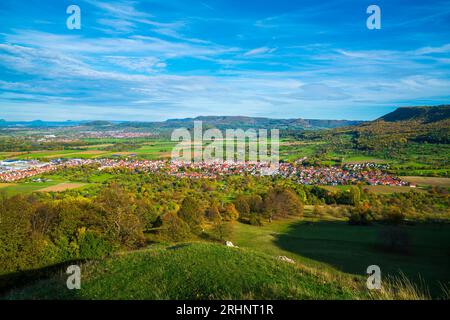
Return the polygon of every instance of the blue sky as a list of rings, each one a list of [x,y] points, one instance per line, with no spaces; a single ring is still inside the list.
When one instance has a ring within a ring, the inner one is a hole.
[[[240,115],[282,118],[357,119],[374,119],[400,106],[441,104],[450,102],[450,1],[342,0],[337,1],[233,0],[166,0],[162,1],[98,0],[1,0],[0,8],[0,117],[9,120],[73,120],[90,119],[151,121],[202,115]],[[370,30],[366,28],[367,6],[375,4],[381,8],[382,30]],[[66,8],[73,3],[81,8],[81,30],[69,30],[66,26]]]

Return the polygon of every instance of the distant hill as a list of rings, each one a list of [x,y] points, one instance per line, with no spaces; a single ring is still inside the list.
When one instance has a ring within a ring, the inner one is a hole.
[[[293,119],[276,119],[260,117],[230,116],[201,116],[194,118],[172,119],[161,122],[127,122],[120,124],[120,127],[137,127],[142,128],[144,127],[165,130],[183,127],[192,128],[194,121],[203,121],[203,128],[207,128],[209,127],[221,129],[236,129],[234,128],[247,129],[251,128],[260,129],[271,129],[276,128],[281,130],[288,129],[294,130],[299,129],[326,129],[357,125],[363,123],[363,121],[341,120],[301,119],[303,118]]]
[[[83,124],[86,126],[109,126],[113,125],[113,123],[108,121],[98,120],[96,120],[94,121],[89,122]]]
[[[370,151],[389,150],[389,152],[396,152],[411,142],[422,143],[450,144],[450,105],[444,105],[432,107],[401,107],[390,113],[383,116],[376,120],[364,123],[357,126],[336,129],[330,136],[338,138],[340,134],[350,134],[352,137],[353,148]]]
[[[428,107],[430,106],[416,107],[402,107],[398,108],[394,111],[383,116],[376,120],[382,120],[387,122],[408,121],[417,121],[423,123],[428,123],[435,122],[448,119],[450,118],[450,105],[440,105],[442,106]]]
[[[77,126],[100,127],[110,127],[107,129],[114,129],[114,127],[121,129],[130,128],[143,128],[159,130],[171,130],[182,127],[193,127],[193,121],[202,121],[204,128],[212,127],[220,129],[233,129],[237,128],[246,129],[250,128],[261,129],[270,129],[277,128],[281,130],[286,129],[325,129],[356,125],[363,123],[363,121],[341,120],[301,119],[303,118],[293,119],[275,119],[259,117],[231,116],[199,116],[195,118],[169,119],[165,121],[157,122],[118,121],[110,121],[98,120],[90,121],[86,120],[82,121],[44,121],[40,120],[28,121],[10,121],[0,120],[0,127],[64,127]]]

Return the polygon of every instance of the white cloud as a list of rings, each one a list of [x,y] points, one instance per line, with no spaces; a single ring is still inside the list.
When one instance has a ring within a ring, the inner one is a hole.
[[[268,54],[273,52],[276,51],[276,48],[263,47],[259,47],[248,51],[244,53],[244,56],[253,56],[257,55]]]

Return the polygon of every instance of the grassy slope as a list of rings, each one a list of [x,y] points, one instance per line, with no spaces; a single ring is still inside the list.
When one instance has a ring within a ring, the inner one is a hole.
[[[143,250],[119,255],[102,261],[84,264],[82,274],[82,291],[68,291],[65,286],[67,276],[63,273],[50,279],[41,281],[10,294],[7,299],[27,298],[70,299],[354,299],[369,298],[369,293],[365,287],[367,265],[375,264],[381,266],[384,289],[388,276],[399,275],[399,270],[417,283],[419,273],[430,289],[433,297],[438,298],[443,297],[438,281],[448,286],[450,279],[447,274],[450,263],[448,255],[450,239],[449,226],[423,225],[405,226],[412,237],[412,249],[410,254],[404,255],[384,252],[376,247],[379,232],[383,226],[360,227],[348,225],[341,221],[325,221],[313,223],[296,219],[288,219],[257,227],[237,223],[232,241],[241,248],[229,248],[219,244],[205,243],[193,243],[171,247],[155,245]],[[275,258],[282,255],[292,258],[295,264],[280,261]]]
[[[5,298],[10,299],[163,299],[349,299],[368,298],[366,291],[356,288],[354,283],[328,279],[299,265],[280,261],[273,256],[247,249],[231,248],[218,244],[191,243],[172,247],[156,247],[121,255],[105,260],[84,265],[82,269],[82,290],[69,291],[65,286],[66,275],[57,276],[48,280],[42,280],[24,289],[12,293]]]
[[[341,221],[324,221],[312,223],[295,219],[279,221],[259,227],[241,224],[236,225],[233,241],[238,246],[249,248],[273,255],[285,255],[303,264],[338,276],[341,271],[366,278],[366,268],[373,264],[379,265],[384,276],[398,276],[400,271],[414,281],[419,283],[419,276],[424,280],[434,296],[441,296],[440,283],[450,284],[450,278],[448,274],[450,267],[450,225],[427,225],[405,226],[401,227],[409,234],[411,241],[411,252],[407,254],[401,254],[385,252],[377,247],[380,242],[379,232],[387,226],[375,225],[367,227],[351,226]]]

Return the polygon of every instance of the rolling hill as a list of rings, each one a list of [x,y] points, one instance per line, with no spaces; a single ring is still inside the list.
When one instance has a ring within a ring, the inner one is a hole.
[[[450,105],[441,105],[443,106],[429,107],[402,107],[398,108],[394,111],[383,116],[377,119],[379,121],[394,122],[403,121],[416,121],[422,123],[430,123],[450,119]]]
[[[48,279],[39,281],[27,287],[13,291],[4,298],[9,299],[182,299],[356,299],[369,298],[363,278],[356,281],[352,277],[328,279],[326,275],[297,264],[292,264],[253,250],[227,247],[219,244],[203,243],[186,243],[167,247],[159,246],[128,253],[120,254],[114,257],[95,262],[90,262],[82,266],[82,290],[67,290],[66,285],[67,274],[59,273]]]
[[[229,116],[201,116],[193,118],[173,119],[159,122],[112,121],[95,120],[93,121],[73,121],[57,122],[36,120],[34,121],[10,121],[0,120],[0,127],[14,127],[35,128],[56,127],[87,126],[90,130],[95,129],[105,129],[109,130],[120,129],[131,129],[136,128],[154,130],[158,131],[162,130],[164,131],[176,129],[182,127],[192,127],[194,121],[202,121],[205,127],[212,127],[220,129],[235,128],[248,129],[246,128],[267,129],[277,128],[280,129],[319,129],[334,128],[361,124],[364,121],[340,120],[302,119],[276,119],[257,117]]]

